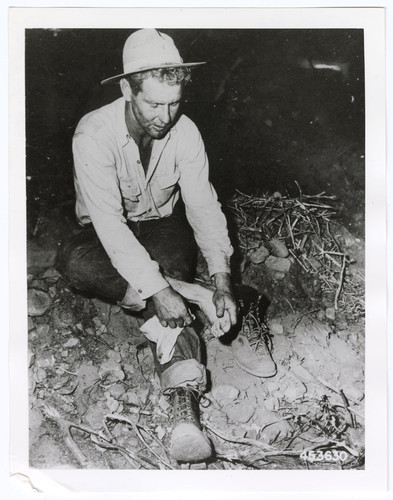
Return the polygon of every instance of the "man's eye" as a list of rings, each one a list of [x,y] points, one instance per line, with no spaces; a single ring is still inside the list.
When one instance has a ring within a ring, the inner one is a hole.
[[[172,107],[176,107],[180,104],[177,102],[175,103],[171,103],[170,107],[171,106]]]

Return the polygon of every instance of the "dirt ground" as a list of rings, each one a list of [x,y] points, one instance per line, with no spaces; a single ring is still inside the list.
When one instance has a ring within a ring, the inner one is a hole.
[[[251,285],[270,300],[266,318],[272,339],[274,359],[278,367],[278,374],[270,379],[261,379],[248,374],[237,366],[229,342],[205,336],[206,356],[210,384],[202,410],[203,421],[217,454],[207,466],[211,469],[243,468],[318,468],[359,467],[363,465],[364,441],[364,318],[335,312],[326,298],[315,296],[315,289],[297,269],[278,282],[260,265],[251,264],[243,273],[243,283]],[[56,249],[36,250],[36,259],[29,269],[29,376],[31,465],[35,467],[153,468],[180,467],[168,456],[167,447],[171,429],[171,406],[160,393],[151,353],[139,331],[142,320],[126,313],[117,306],[79,295],[69,289],[53,266]],[[339,463],[335,460],[311,463],[292,454],[313,447],[340,450],[346,459]],[[348,241],[361,262],[364,250],[362,240],[358,238],[348,239]],[[143,458],[144,462],[132,461],[122,447]]]
[[[202,130],[212,166],[211,176],[225,209],[236,248],[233,276],[236,283],[252,286],[265,298],[265,320],[278,373],[268,380],[251,376],[236,366],[229,337],[215,340],[205,329],[202,334],[210,385],[200,408],[203,425],[215,448],[215,457],[201,467],[212,469],[329,469],[364,468],[364,352],[365,330],[364,287],[365,232],[364,227],[364,153],[362,91],[356,72],[349,84],[344,77],[273,70],[256,86],[241,84],[251,77],[251,68],[244,63],[252,52],[240,52],[212,84],[206,107],[193,107],[200,92],[201,80],[195,78],[195,101],[189,98],[189,113]],[[71,152],[52,140],[45,144],[41,136],[41,146],[28,149],[27,165],[28,215],[28,326],[30,430],[30,465],[39,468],[166,469],[189,468],[174,461],[167,450],[172,426],[171,405],[161,393],[150,350],[139,330],[142,319],[127,313],[115,305],[75,293],[56,270],[57,252],[64,238],[77,229],[73,211],[72,162]],[[297,198],[325,193],[333,210],[329,229],[346,260],[345,274],[336,273],[333,292],[328,294],[315,273],[306,272],[294,255],[289,255],[285,273],[272,270],[265,261],[259,263],[249,248],[241,247],[240,229],[233,206],[233,197],[240,191],[246,196],[278,196]],[[207,276],[202,258],[197,269],[202,280]],[[43,183],[43,172],[50,168],[52,173]]]

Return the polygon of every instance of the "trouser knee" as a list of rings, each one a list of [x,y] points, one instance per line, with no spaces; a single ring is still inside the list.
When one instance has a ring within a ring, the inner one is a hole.
[[[73,236],[62,245],[59,254],[57,267],[70,286],[80,291],[88,293],[105,298],[112,301],[121,301],[126,293],[128,283],[118,272],[113,266],[108,256],[93,229],[94,228],[85,228],[79,233]]]
[[[172,278],[183,281],[189,282],[193,281],[195,275],[196,263],[196,259],[197,253],[193,254],[192,252],[184,252],[184,254],[180,251],[170,255],[162,255],[160,259],[160,264],[164,274]]]
[[[72,236],[61,245],[57,262],[57,268],[70,285],[83,291],[86,279],[90,282],[92,277],[97,270],[96,256],[94,255],[96,244],[93,233],[85,228],[82,232]]]

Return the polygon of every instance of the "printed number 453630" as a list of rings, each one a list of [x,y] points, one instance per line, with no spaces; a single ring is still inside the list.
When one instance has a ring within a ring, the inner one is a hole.
[[[345,462],[348,458],[348,453],[343,450],[339,450],[333,449],[331,450],[313,450],[303,451],[300,456],[301,460],[312,462],[337,462],[335,461]]]

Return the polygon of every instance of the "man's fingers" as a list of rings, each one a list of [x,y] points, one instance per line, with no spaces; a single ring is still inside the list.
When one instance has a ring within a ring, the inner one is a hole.
[[[223,298],[218,298],[220,299],[216,300],[215,307],[216,305],[216,313],[217,317],[222,318],[224,314],[225,308],[225,303]]]
[[[176,326],[178,327],[182,327],[184,326],[184,322],[183,318],[178,318],[176,321]]]
[[[160,321],[161,325],[165,327],[175,328],[178,327],[183,328],[186,326],[190,326],[193,321],[192,317],[188,314],[187,314],[182,317],[178,318],[166,319],[168,320],[160,319]]]
[[[185,326],[189,326],[191,325],[193,321],[192,317],[188,314],[187,315],[185,318],[185,321],[184,322]]]
[[[224,333],[222,334],[229,332],[229,329],[230,331],[232,325],[231,324],[229,321],[223,321],[220,325],[220,330]]]
[[[189,313],[187,313],[177,320],[177,324],[179,327],[183,327],[183,328],[192,324],[193,320],[193,319]]]
[[[237,305],[235,301],[231,298],[226,301],[226,309],[228,312],[232,326],[234,326],[237,322]]]
[[[229,313],[232,326],[234,326],[237,322],[237,308],[234,304],[230,304],[230,305],[227,309],[228,313]]]
[[[216,310],[216,316],[221,319],[226,316],[226,320],[223,324],[222,328],[225,333],[233,326],[237,323],[237,307],[236,303],[230,295],[224,295],[226,296],[216,298],[215,302]]]

